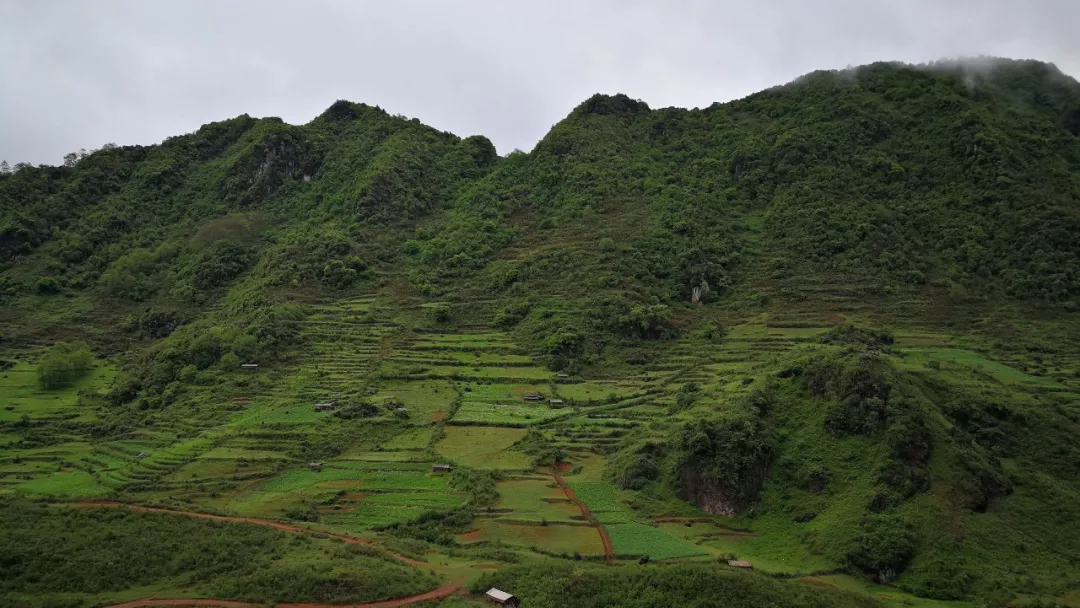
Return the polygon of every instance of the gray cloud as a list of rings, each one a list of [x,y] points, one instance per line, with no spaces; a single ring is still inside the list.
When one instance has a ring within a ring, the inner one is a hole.
[[[759,2],[555,0],[526,3],[501,0],[286,1],[194,0],[170,3],[143,0],[51,1],[0,0],[0,159],[57,164],[64,153],[105,143],[149,143],[245,112],[257,116],[279,116],[291,123],[306,123],[338,98],[371,103],[463,136],[480,133],[491,137],[502,154],[516,148],[528,149],[576,105],[594,92],[625,92],[654,106],[697,107],[741,97],[812,71],[889,59],[919,63],[952,56],[995,55],[1051,61],[1068,74],[1080,75],[1080,39],[1070,29],[1080,22],[1080,3],[1070,0],[776,0]]]

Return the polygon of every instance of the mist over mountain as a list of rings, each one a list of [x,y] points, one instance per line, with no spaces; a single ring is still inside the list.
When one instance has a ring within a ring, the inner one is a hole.
[[[378,572],[379,590],[337,565],[317,566],[323,547],[245,533],[276,574],[216,579],[209,572],[243,562],[228,530],[199,546],[177,545],[177,556],[217,552],[219,565],[136,565],[96,586],[106,560],[70,539],[55,544],[57,554],[0,561],[0,589],[22,607],[69,597],[75,606],[119,602],[145,584],[229,600],[352,603],[406,596],[453,580],[469,580],[476,599],[491,585],[507,587],[529,605],[632,605],[624,585],[685,605],[708,596],[739,605],[895,605],[872,585],[889,585],[895,601],[1073,601],[1080,571],[1080,86],[1049,63],[978,57],[921,65],[886,63],[813,73],[738,100],[698,109],[654,108],[625,94],[596,94],[574,108],[529,151],[500,155],[484,135],[460,137],[362,103],[339,100],[304,126],[244,114],[150,146],[107,146],[56,166],[17,165],[0,176],[0,391],[11,404],[0,413],[0,511],[26,525],[0,528],[6,546],[37,546],[56,529],[78,524],[120,554],[162,514],[118,518],[113,538],[106,510],[61,508],[69,503],[105,499],[186,512],[308,523],[327,533],[377,539],[371,554],[330,547]],[[38,580],[66,550],[77,574],[61,589]],[[727,560],[751,562],[758,573],[735,572]]]

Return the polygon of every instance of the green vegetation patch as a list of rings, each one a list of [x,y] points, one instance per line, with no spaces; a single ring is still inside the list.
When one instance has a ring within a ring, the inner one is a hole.
[[[611,539],[615,553],[620,557],[634,557],[646,555],[655,560],[661,560],[706,554],[701,549],[667,533],[661,529],[646,524],[634,523],[620,523],[605,526]]]
[[[527,405],[508,405],[489,403],[466,402],[462,404],[452,419],[453,422],[464,423],[483,423],[495,425],[520,426],[526,426],[539,423],[555,417],[567,415],[568,411],[551,408],[545,404]]]
[[[436,444],[436,452],[450,460],[471,467],[481,469],[528,469],[532,462],[528,455],[509,449],[513,444],[525,436],[526,431],[522,429],[474,426],[450,427],[445,428],[445,437]]]
[[[112,598],[129,598],[127,591],[142,593],[151,586],[155,595],[167,597],[198,596],[264,602],[287,601],[357,602],[387,599],[426,591],[438,585],[438,580],[429,573],[408,567],[372,547],[349,546],[258,526],[116,509],[76,509],[52,507],[0,496],[0,543],[7,559],[0,560],[0,594],[18,605],[47,606],[62,596],[68,605],[109,603]]]

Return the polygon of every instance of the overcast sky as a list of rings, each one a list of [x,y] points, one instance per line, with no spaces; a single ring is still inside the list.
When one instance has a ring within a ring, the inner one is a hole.
[[[144,144],[197,129],[202,124],[243,114],[281,117],[291,123],[307,123],[338,98],[369,103],[460,135],[487,134],[503,155],[515,148],[529,150],[548,129],[593,92],[623,92],[655,106],[699,107],[744,96],[816,69],[835,69],[885,59],[918,63],[941,58],[984,54],[1051,61],[1072,76],[1080,75],[1080,0],[768,0],[748,1],[482,0],[281,1],[199,0],[0,0],[0,160],[59,164],[64,153],[105,143]]]

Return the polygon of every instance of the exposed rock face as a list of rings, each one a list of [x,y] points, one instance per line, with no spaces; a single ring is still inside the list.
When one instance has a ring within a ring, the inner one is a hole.
[[[766,465],[761,463],[744,472],[736,486],[732,487],[705,474],[699,467],[687,466],[682,469],[680,478],[681,486],[679,493],[680,497],[708,513],[718,515],[733,516],[756,501],[764,482]]]

